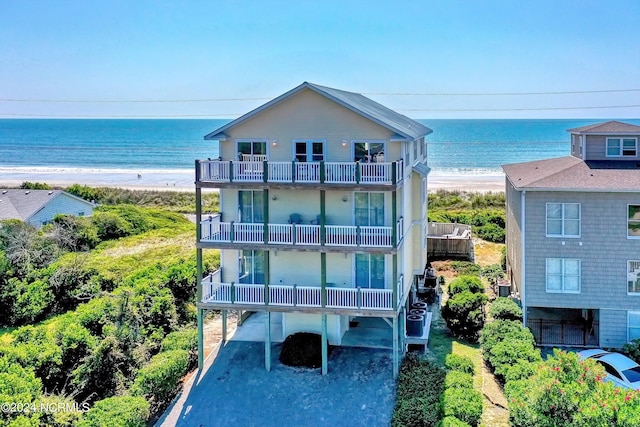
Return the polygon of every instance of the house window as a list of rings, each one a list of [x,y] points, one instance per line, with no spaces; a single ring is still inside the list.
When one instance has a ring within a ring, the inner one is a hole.
[[[628,238],[640,238],[640,205],[628,205]]]
[[[580,237],[580,215],[581,207],[579,203],[546,203],[546,233],[547,237]]]
[[[552,258],[546,258],[546,291],[552,293],[579,293],[581,280],[581,261],[578,259]]]
[[[385,143],[382,141],[353,141],[353,148],[354,150],[353,155],[354,161],[365,162],[363,163],[372,162],[385,162]]]
[[[628,264],[627,272],[628,292],[630,294],[640,294],[640,261],[631,260],[627,262]]]
[[[250,190],[246,191],[239,191],[239,221],[243,223],[262,223],[264,220],[264,198],[262,190]]]
[[[261,161],[266,160],[267,152],[267,140],[238,140],[237,143],[238,160],[243,161]]]
[[[294,148],[295,152],[294,154],[296,161],[303,162],[318,162],[324,160],[324,140],[294,140]]]
[[[626,156],[635,157],[637,154],[637,138],[607,138],[606,143],[606,153],[607,157],[619,157]]]
[[[265,284],[265,273],[264,262],[265,252],[260,250],[240,250],[239,267],[239,282],[246,284]]]
[[[636,339],[640,339],[640,312],[636,311],[628,311],[628,341],[632,341]]]
[[[356,266],[355,270],[356,286],[362,288],[385,289],[384,276],[385,271],[384,260],[384,255],[378,254],[355,254],[355,261]]]
[[[356,192],[354,195],[354,210],[355,226],[384,226],[384,193],[380,192]]]
[[[412,143],[413,151],[413,155],[414,161],[418,159],[418,142],[415,140],[414,139]]]

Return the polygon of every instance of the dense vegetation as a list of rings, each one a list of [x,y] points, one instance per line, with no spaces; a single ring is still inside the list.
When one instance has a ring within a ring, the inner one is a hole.
[[[145,425],[149,416],[165,407],[183,376],[195,363],[196,332],[194,327],[196,270],[193,243],[193,225],[181,215],[156,209],[120,205],[99,207],[91,218],[58,216],[52,224],[38,230],[17,221],[0,222],[0,303],[1,323],[12,328],[0,336],[0,402],[75,404],[81,409],[92,408],[83,415],[78,411],[11,413],[0,414],[0,425],[23,426],[51,425],[60,426],[76,423],[81,426],[126,425]],[[219,264],[218,255],[210,250],[205,262],[205,270],[211,270]]]
[[[86,200],[105,205],[124,204],[130,204],[138,206],[161,208],[169,211],[183,213],[195,213],[195,191],[191,192],[148,190],[134,190],[106,187],[90,187],[85,185],[75,184],[62,189]],[[217,212],[219,204],[219,193],[212,191],[202,191],[202,206],[203,212]],[[22,182],[21,189],[53,189],[49,184],[36,182]]]
[[[440,190],[428,195],[429,221],[449,223],[459,223],[472,225],[472,230],[475,235],[487,241],[498,243],[505,243],[505,198],[504,193],[471,193],[456,191]]]
[[[486,325],[481,334],[481,344],[484,358],[490,368],[494,370],[497,379],[503,384],[509,404],[510,422],[512,426],[573,426],[577,427],[604,426],[640,426],[640,392],[621,389],[603,381],[604,369],[592,360],[580,361],[575,353],[554,350],[554,355],[543,361],[535,345],[531,332],[522,325],[520,318],[522,313],[513,301],[499,298],[489,310],[495,320]]]
[[[446,425],[469,426],[478,426],[482,415],[482,396],[480,392],[474,389],[473,383],[474,365],[472,360],[466,357],[453,354],[448,354],[445,363],[448,371],[445,377],[444,391],[440,398],[444,417],[442,424]]]

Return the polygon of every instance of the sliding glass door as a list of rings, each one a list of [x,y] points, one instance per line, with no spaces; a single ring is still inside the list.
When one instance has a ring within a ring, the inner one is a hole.
[[[265,284],[265,275],[264,260],[265,252],[261,250],[240,250],[239,267],[239,282],[245,284]]]
[[[355,276],[356,286],[362,288],[385,289],[385,284],[384,280],[385,272],[385,262],[384,255],[376,254],[355,254]]]
[[[243,223],[262,223],[264,220],[264,207],[263,190],[251,190],[243,191],[238,191],[239,201],[238,205],[239,207],[239,221]]]

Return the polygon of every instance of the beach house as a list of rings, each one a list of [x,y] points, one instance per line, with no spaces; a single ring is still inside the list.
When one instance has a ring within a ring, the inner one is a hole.
[[[63,214],[77,216],[91,216],[95,207],[94,204],[83,199],[61,190],[40,190],[18,189],[4,189],[0,191],[0,220],[13,219],[17,219],[30,224],[38,228],[53,221],[56,215]]]
[[[402,339],[407,298],[415,276],[424,273],[426,258],[426,223],[427,149],[425,139],[430,129],[359,94],[306,82],[205,136],[206,140],[218,141],[220,158],[196,161],[197,239],[197,264],[201,270],[203,250],[220,249],[221,269],[198,281],[198,312],[200,339],[200,360],[202,364],[202,314],[207,309],[222,310],[224,326],[228,309],[261,312],[265,319],[265,367],[270,370],[272,325],[277,324],[283,338],[298,332],[313,332],[323,336],[323,373],[327,372],[327,343],[339,346],[347,332],[358,323],[357,318],[382,318],[392,342],[394,370],[397,374],[399,352],[403,351]],[[220,217],[204,217],[201,212],[201,190],[216,187],[220,192]]]
[[[640,337],[640,150],[638,146],[640,126],[614,121],[610,121],[568,130],[571,137],[571,156],[502,166],[506,176],[507,222],[507,259],[513,294],[522,304],[526,324],[532,331],[539,345],[555,345],[620,347],[629,341]]]

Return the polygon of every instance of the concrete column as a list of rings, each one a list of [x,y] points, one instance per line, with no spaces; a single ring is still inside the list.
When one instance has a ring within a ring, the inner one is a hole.
[[[328,369],[328,354],[327,331],[327,317],[326,313],[321,315],[322,321],[322,375],[327,375]]]
[[[267,311],[266,310],[265,315],[266,320],[265,321],[265,367],[267,371],[271,371],[271,327],[270,329],[271,321],[271,312]]]
[[[398,335],[398,316],[393,317],[393,374],[394,378],[397,378],[399,372],[399,368]]]

